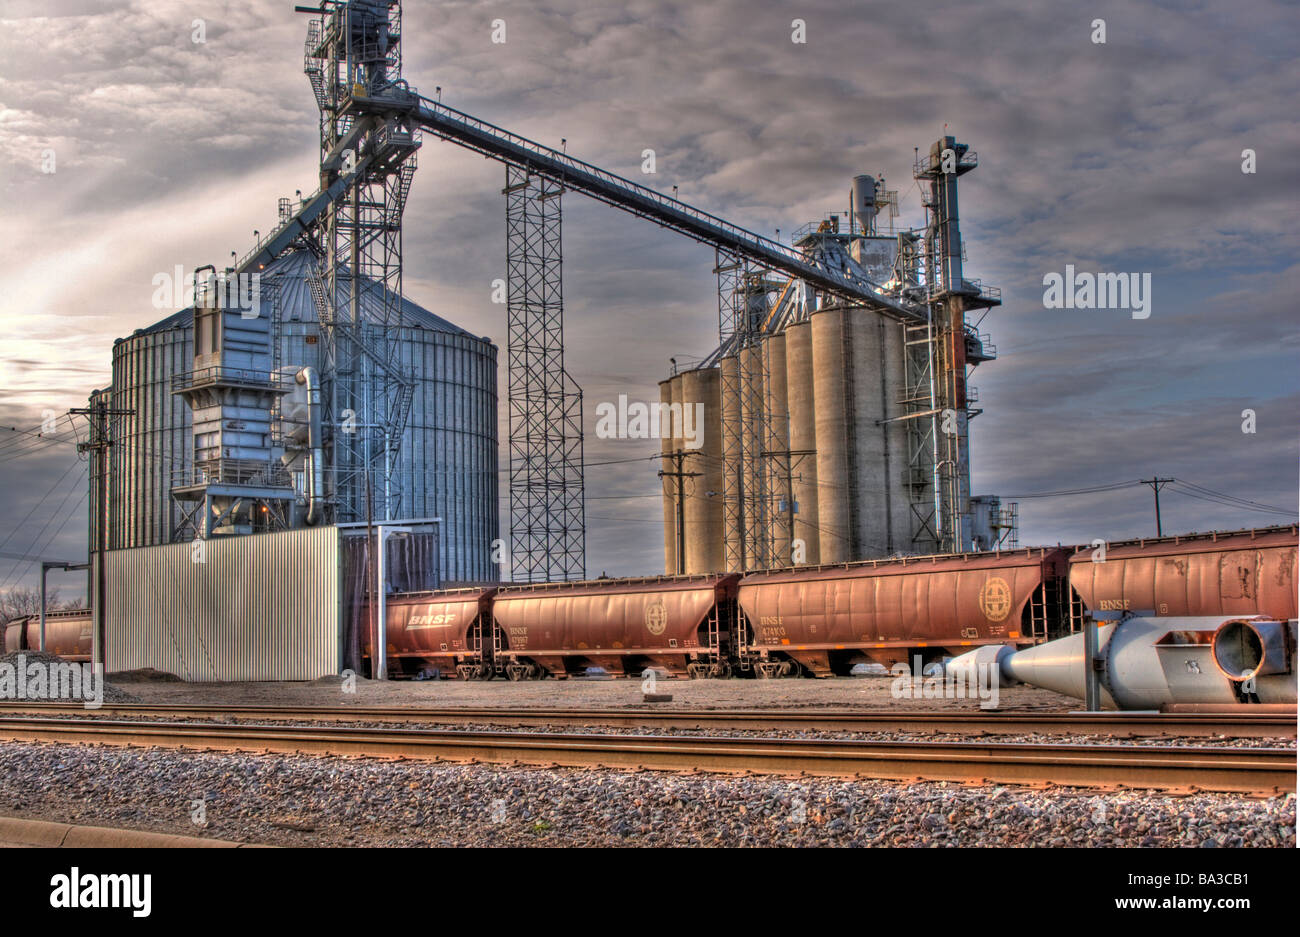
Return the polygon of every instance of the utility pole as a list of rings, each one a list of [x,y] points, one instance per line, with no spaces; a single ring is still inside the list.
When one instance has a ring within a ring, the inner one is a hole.
[[[688,453],[683,450],[677,450],[662,457],[674,460],[675,471],[658,471],[658,477],[676,477],[677,495],[676,546],[676,555],[677,575],[685,574],[684,483],[686,478],[702,476],[702,472],[684,472],[684,460]]]
[[[1154,497],[1155,513],[1157,528],[1157,537],[1163,536],[1162,531],[1160,508],[1159,492],[1166,484],[1174,482],[1175,478],[1164,478],[1154,477],[1151,479],[1141,480],[1142,483],[1152,487]]]
[[[100,397],[88,408],[69,409],[69,415],[82,415],[87,417],[89,426],[88,440],[77,445],[78,452],[93,452],[97,477],[98,489],[96,510],[99,534],[96,553],[93,615],[97,618],[92,662],[100,664],[107,672],[106,646],[105,563],[108,541],[108,502],[109,449],[113,444],[109,427],[109,417],[135,415],[135,409],[112,408]]]

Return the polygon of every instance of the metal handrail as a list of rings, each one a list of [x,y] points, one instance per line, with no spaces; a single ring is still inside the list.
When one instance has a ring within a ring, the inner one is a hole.
[[[171,390],[175,392],[206,384],[223,383],[234,383],[277,390],[289,390],[289,379],[284,375],[277,372],[261,371],[220,366],[212,366],[174,374],[171,381]]]
[[[261,487],[292,488],[292,477],[286,469],[274,462],[233,459],[221,459],[214,462],[174,469],[171,474],[171,488],[198,487],[211,484],[234,484]]]

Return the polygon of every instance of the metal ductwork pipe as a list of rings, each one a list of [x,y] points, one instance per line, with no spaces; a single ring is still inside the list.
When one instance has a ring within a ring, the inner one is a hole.
[[[324,477],[320,379],[312,367],[303,367],[295,374],[295,382],[306,387],[308,399],[308,453],[309,465],[306,474],[308,489],[306,523],[314,526],[322,520],[323,504]]]
[[[1283,622],[1240,619],[1226,622],[1216,630],[1213,641],[1213,656],[1216,664],[1225,677],[1233,681],[1245,681],[1272,675],[1290,673],[1294,650],[1287,639],[1291,636]]]

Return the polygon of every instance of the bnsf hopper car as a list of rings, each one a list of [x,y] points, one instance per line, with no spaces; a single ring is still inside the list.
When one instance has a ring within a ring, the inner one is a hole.
[[[1077,631],[1084,608],[1092,612],[1143,611],[1162,617],[1251,615],[1260,613],[1282,621],[1297,618],[1297,542],[1300,530],[1295,525],[1252,530],[1107,543],[1106,548],[1078,547],[1069,560],[1069,579],[1077,600],[1072,605],[1072,626]]]
[[[472,588],[393,595],[386,600],[386,642],[390,673],[401,676],[454,674],[464,679],[491,679],[494,672],[488,645],[491,633],[490,610],[495,588]],[[373,638],[365,626],[362,653],[366,659],[372,658]],[[369,606],[364,606],[362,622],[369,625]]]
[[[46,651],[71,662],[89,662],[92,646],[92,619],[88,609],[61,609],[46,612]],[[40,645],[40,615],[33,615],[12,620],[5,625],[4,648],[6,653],[38,649]]]
[[[924,661],[959,653],[981,644],[1030,644],[1055,636],[1063,620],[1061,588],[1069,552],[1066,548],[1037,548],[1005,552],[868,561],[833,566],[749,574],[740,581],[738,602],[742,613],[737,644],[743,668],[765,677],[805,673],[817,676],[846,675],[854,664],[873,661],[887,665],[920,655]]]
[[[494,648],[497,671],[514,680],[552,676],[561,678],[597,666],[614,675],[639,674],[650,665],[677,675],[722,676],[730,675],[731,637],[737,575],[699,575],[502,587],[492,601]]]

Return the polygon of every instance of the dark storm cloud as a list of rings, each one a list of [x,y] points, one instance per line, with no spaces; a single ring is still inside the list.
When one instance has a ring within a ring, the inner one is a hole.
[[[926,148],[946,127],[980,154],[980,168],[962,181],[962,213],[969,273],[1004,288],[1004,305],[984,320],[1002,355],[975,371],[985,413],[973,423],[972,450],[976,491],[1027,493],[1161,474],[1290,508],[1296,504],[1297,204],[1291,175],[1300,137],[1295,111],[1294,8],[1284,3],[1068,4],[1037,2],[892,4],[634,1],[626,4],[406,2],[405,77],[423,92],[492,122],[594,162],[771,236],[843,208],[851,174],[883,172],[902,202],[904,226],[923,220],[911,172],[914,147]],[[300,67],[304,20],[290,2],[141,3],[7,3],[0,35],[0,168],[5,173],[0,288],[7,334],[0,350],[0,423],[29,422],[105,380],[110,341],[166,314],[149,307],[149,279],[156,271],[221,261],[274,221],[274,197],[315,188],[316,112]],[[707,354],[717,330],[711,250],[572,194],[564,198],[567,367],[585,387],[590,431],[596,401],[655,398],[669,359]],[[501,166],[427,138],[405,220],[405,287],[414,300],[504,347],[503,310],[491,302],[491,280],[505,275]],[[591,571],[650,572],[662,562],[658,503],[654,461],[593,467],[588,473]],[[1149,490],[1022,504],[1025,542],[1146,532]],[[1152,273],[1153,316],[1043,309],[1043,274],[1076,268]],[[1169,495],[1169,514],[1181,528],[1240,525],[1263,518]],[[598,440],[590,434],[586,458],[606,462],[654,451],[643,442]],[[3,505],[43,473],[16,475],[17,461],[0,464]],[[57,150],[59,173],[40,175],[41,151]],[[1258,434],[1240,433],[1240,411],[1258,411]],[[793,18],[807,21],[807,45],[789,42]],[[1106,19],[1107,44],[1089,42],[1092,19]],[[1243,175],[1240,152],[1255,149],[1259,172]],[[507,44],[489,41],[495,18],[507,21]],[[657,174],[641,175],[644,149],[655,150]],[[193,18],[205,19],[207,43],[191,42]]]

